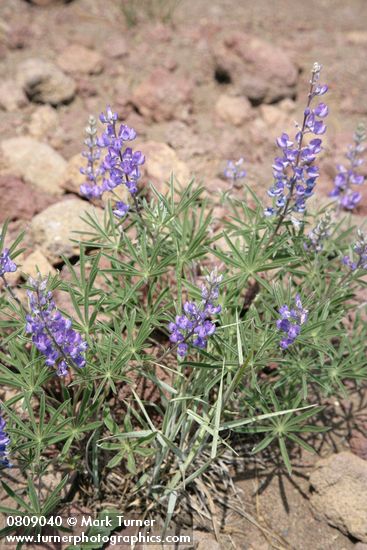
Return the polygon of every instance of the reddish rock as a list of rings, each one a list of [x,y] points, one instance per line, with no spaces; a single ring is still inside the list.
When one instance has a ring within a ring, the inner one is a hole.
[[[22,179],[9,175],[0,176],[0,192],[1,198],[0,223],[3,223],[6,219],[15,220],[21,219],[24,220],[29,220],[36,214],[55,202],[55,198],[45,193],[37,191],[24,183]]]
[[[153,121],[159,122],[171,120],[175,118],[180,119],[185,119],[192,108],[192,102],[193,84],[191,80],[186,77],[180,76],[161,67],[154,70],[147,79],[140,83],[133,93],[132,102],[143,116]]]
[[[94,97],[98,95],[97,89],[95,85],[87,78],[77,78],[76,81],[77,89],[77,93],[82,97]]]
[[[22,49],[29,45],[32,35],[30,27],[23,24],[15,25],[10,28],[7,37],[7,44],[9,48],[13,50],[16,49]]]
[[[117,59],[128,55],[129,51],[127,42],[123,36],[116,36],[111,38],[104,42],[103,49],[104,54],[110,58]]]
[[[240,32],[232,33],[225,36],[219,44],[214,46],[213,54],[217,73],[235,84],[238,89],[243,93],[254,103],[272,103],[286,97],[291,97],[295,95],[298,73],[297,69],[283,49],[256,37]]]

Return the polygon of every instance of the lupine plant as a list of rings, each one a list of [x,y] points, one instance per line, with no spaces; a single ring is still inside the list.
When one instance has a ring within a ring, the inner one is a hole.
[[[4,477],[10,464],[27,480],[23,488],[13,490],[4,479],[3,486],[19,513],[50,514],[60,510],[75,493],[86,504],[103,511],[106,501],[120,511],[122,506],[164,518],[167,524],[181,505],[190,511],[190,494],[205,494],[205,484],[223,456],[234,456],[233,439],[245,441],[243,455],[278,446],[287,470],[291,472],[291,451],[295,445],[311,450],[306,434],[325,429],[318,416],[324,396],[345,394],[352,381],[356,385],[366,377],[366,325],[356,293],[366,286],[366,241],[361,232],[353,249],[354,227],[334,218],[333,206],[314,213],[306,212],[307,198],[317,193],[318,161],[328,107],[318,99],[328,91],[320,81],[321,66],[314,64],[303,119],[293,139],[283,133],[276,142],[281,154],[273,163],[272,207],[265,207],[253,190],[244,187],[242,197],[225,199],[231,215],[218,232],[211,231],[211,202],[193,180],[180,189],[172,176],[164,193],[144,181],[139,170],[145,159],[129,145],[137,133],[120,122],[111,107],[99,117],[104,129],[100,137],[96,119],[91,117],[87,126],[85,178],[80,192],[105,213],[103,224],[92,213],[84,216],[89,228],[81,237],[77,263],[63,258],[68,277],[40,275],[12,288],[6,276],[19,268],[20,237],[6,249],[6,223],[0,239],[1,315],[0,380],[7,392],[1,404],[0,437],[0,459]],[[42,489],[42,479],[61,471],[63,478],[48,492]],[[68,299],[74,315],[58,308],[54,291]],[[124,202],[117,191],[125,191]]]
[[[366,134],[364,125],[360,123],[357,128],[354,135],[354,144],[349,146],[346,156],[349,162],[349,169],[340,163],[337,167],[338,172],[334,180],[334,187],[329,196],[334,198],[337,202],[339,208],[347,210],[354,210],[361,200],[362,194],[358,191],[354,191],[352,186],[360,187],[365,181],[364,175],[360,173],[360,167],[364,161],[362,157],[365,150],[363,143],[366,139]]]

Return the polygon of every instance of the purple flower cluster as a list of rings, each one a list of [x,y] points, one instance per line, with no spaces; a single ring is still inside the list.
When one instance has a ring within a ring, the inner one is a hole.
[[[359,269],[367,270],[367,241],[366,236],[361,232],[363,231],[358,230],[358,239],[353,248],[354,251],[357,257],[356,259],[352,258],[348,256],[344,256],[342,260],[343,264],[347,266],[351,271],[355,271]]]
[[[216,327],[214,323],[209,320],[210,316],[221,313],[221,305],[215,305],[219,295],[219,284],[222,280],[222,276],[218,276],[215,269],[206,278],[205,283],[201,288],[201,294],[202,300],[200,304],[193,302],[185,302],[183,306],[184,314],[176,316],[175,322],[169,323],[170,341],[177,346],[177,354],[181,357],[185,357],[188,351],[189,342],[202,349],[206,348],[208,337],[214,334]]]
[[[6,423],[4,419],[0,416],[0,467],[3,468],[11,467],[11,465],[8,458],[8,446],[10,442],[10,439],[8,435],[5,430],[6,426]]]
[[[276,324],[278,329],[286,335],[280,342],[280,347],[283,349],[287,349],[295,340],[300,333],[301,327],[307,320],[308,316],[308,311],[303,308],[299,294],[296,294],[295,301],[295,308],[289,309],[288,305],[284,305],[279,308],[280,319],[278,319]]]
[[[235,161],[230,161],[232,160],[227,161],[227,165],[223,173],[225,177],[231,181],[232,187],[239,180],[245,178],[246,176],[246,171],[240,168],[244,162],[244,158],[240,158],[239,160]]]
[[[265,209],[264,214],[268,216],[280,216],[285,217],[289,212],[304,213],[306,209],[306,200],[312,195],[319,173],[318,167],[314,163],[318,154],[322,149],[322,140],[318,137],[311,139],[308,144],[304,146],[304,139],[307,134],[319,136],[325,133],[326,127],[323,119],[328,115],[328,108],[325,103],[319,102],[315,108],[310,107],[315,97],[324,95],[328,91],[328,86],[318,84],[321,66],[315,62],[313,69],[310,84],[310,89],[302,126],[297,133],[293,142],[285,132],[276,141],[277,145],[281,150],[281,156],[276,157],[273,164],[273,171],[274,181],[272,187],[268,190],[268,195],[273,198],[273,206]]]
[[[57,309],[51,293],[53,292],[47,291],[47,280],[38,279],[34,280],[30,278],[29,283],[32,290],[27,291],[31,313],[26,316],[26,332],[32,335],[32,341],[36,347],[46,358],[45,364],[48,366],[56,367],[58,376],[65,376],[70,366],[81,368],[85,366],[85,352],[87,348],[87,344],[80,334],[72,328],[72,322],[63,316]]]
[[[359,166],[364,162],[362,158],[360,158],[365,149],[363,143],[366,139],[366,134],[364,124],[359,124],[354,135],[354,144],[349,146],[349,149],[346,156],[349,161],[350,167],[348,168],[341,164],[337,165],[338,172],[334,180],[334,188],[329,194],[329,196],[335,198],[337,200],[340,207],[347,210],[353,210],[358,204],[362,197],[361,193],[357,191],[353,191],[350,186],[355,185],[359,186],[363,184],[365,179],[364,176],[358,173]]]
[[[329,212],[326,213],[312,230],[310,230],[307,236],[306,240],[304,244],[304,249],[318,253],[323,250],[323,244],[326,239],[330,236],[330,231],[332,223],[331,217]]]
[[[5,273],[15,272],[17,268],[17,265],[12,261],[10,257],[9,251],[6,247],[0,255],[0,276],[3,277]]]
[[[81,194],[89,199],[100,198],[107,191],[112,191],[120,185],[125,185],[132,196],[138,192],[138,181],[141,175],[139,167],[145,162],[145,156],[139,151],[133,152],[132,148],[125,146],[126,142],[133,141],[136,137],[135,130],[123,124],[118,125],[118,115],[112,111],[108,106],[106,112],[100,115],[100,120],[105,126],[105,130],[100,137],[97,137],[96,121],[92,116],[86,129],[87,137],[85,143],[88,149],[83,154],[87,159],[87,167],[81,169],[81,173],[86,174],[87,182],[80,187]],[[121,212],[128,207],[120,200],[116,216],[121,217]],[[102,159],[102,150],[105,151]]]

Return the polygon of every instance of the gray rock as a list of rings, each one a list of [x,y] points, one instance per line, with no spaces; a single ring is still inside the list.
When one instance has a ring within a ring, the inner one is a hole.
[[[80,218],[87,213],[95,215],[101,224],[103,220],[103,211],[78,198],[72,198],[53,204],[42,212],[34,217],[30,225],[31,233],[34,242],[49,261],[52,264],[58,263],[63,255],[67,257],[71,257],[79,252],[79,246],[75,243],[71,242],[71,239],[79,240],[83,240],[83,237],[75,232],[80,231],[90,231],[91,229],[87,223]]]
[[[148,141],[141,145],[141,150],[150,161],[143,165],[143,171],[147,180],[152,181],[159,191],[164,193],[168,191],[168,186],[164,183],[169,181],[172,173],[177,181],[184,187],[190,182],[190,171],[186,163],[179,159],[175,151],[165,143],[152,141]]]
[[[37,278],[39,272],[44,278],[50,274],[55,275],[57,271],[53,268],[44,255],[40,250],[36,248],[23,262],[21,267],[21,271],[25,274],[25,277]]]
[[[310,502],[316,516],[320,519],[324,519],[331,525],[337,528],[346,534],[354,537],[363,542],[367,542],[367,462],[349,452],[341,452],[319,461],[310,478],[310,483],[314,490]]]
[[[11,80],[2,80],[0,83],[0,109],[11,112],[15,111],[23,107],[27,104],[27,99],[23,90],[19,84],[15,81]]]
[[[45,141],[49,135],[56,135],[60,126],[59,116],[57,110],[50,106],[51,105],[45,104],[47,105],[41,105],[35,109],[30,118],[30,121],[28,127],[28,131],[31,136],[37,139]]]
[[[19,65],[18,76],[18,81],[29,99],[35,102],[42,103],[48,103],[54,106],[71,101],[74,97],[76,92],[76,84],[74,80],[51,62],[36,58],[30,58]]]
[[[215,108],[216,114],[220,120],[235,126],[240,126],[252,117],[252,109],[249,100],[245,97],[235,97],[223,94],[218,99]]]
[[[2,171],[19,176],[25,181],[30,183],[39,189],[48,193],[56,195],[61,195],[63,191],[60,186],[61,180],[67,164],[63,157],[48,145],[29,137],[16,137],[5,140],[0,143],[0,150],[2,157]]]
[[[98,52],[77,44],[71,44],[63,50],[57,59],[57,63],[62,70],[68,73],[83,74],[100,74],[103,70],[103,61],[102,57]]]

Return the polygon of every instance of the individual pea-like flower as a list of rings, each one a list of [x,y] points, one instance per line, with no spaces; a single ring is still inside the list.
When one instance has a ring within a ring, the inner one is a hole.
[[[130,208],[128,204],[127,204],[122,201],[117,201],[115,204],[115,208],[113,209],[113,213],[117,218],[121,218],[125,217]]]
[[[279,318],[276,323],[277,329],[286,334],[280,341],[280,346],[282,349],[286,349],[294,343],[301,330],[301,326],[307,321],[308,315],[308,311],[303,308],[299,293],[295,295],[295,307],[290,309],[287,305],[282,305],[279,309],[280,320]]]
[[[68,372],[69,367],[83,368],[86,364],[85,355],[87,344],[81,335],[73,329],[71,320],[65,318],[57,308],[53,299],[52,292],[47,290],[47,281],[40,278],[36,280],[30,278],[28,282],[31,288],[27,293],[29,301],[30,312],[26,317],[26,333],[32,334],[32,342],[41,354],[45,356],[45,365],[52,367],[56,367],[58,376],[65,376]]]
[[[10,443],[10,439],[8,435],[5,430],[6,430],[6,423],[0,413],[0,468],[6,468],[11,467],[8,456],[9,452],[8,447]]]
[[[358,172],[359,168],[364,161],[361,156],[365,150],[363,143],[366,139],[366,134],[364,125],[360,122],[353,136],[354,144],[349,146],[346,156],[349,162],[349,169],[341,164],[337,165],[338,172],[334,180],[334,189],[328,194],[338,202],[340,208],[347,210],[353,210],[359,203],[362,197],[361,192],[352,190],[352,185],[360,186],[364,183],[365,177]]]
[[[273,164],[273,172],[274,182],[267,194],[273,199],[273,205],[264,209],[264,215],[268,217],[273,216],[280,216],[284,218],[293,213],[302,214],[306,211],[306,201],[313,193],[316,181],[319,176],[319,169],[314,163],[322,148],[322,140],[319,136],[323,135],[326,131],[324,119],[328,114],[328,108],[326,104],[320,101],[314,108],[312,105],[316,97],[323,95],[327,92],[328,86],[319,84],[321,68],[319,64],[315,63],[312,72],[307,104],[305,109],[302,127],[297,126],[299,129],[293,140],[284,132],[276,141],[277,145],[281,151],[281,156],[276,157]],[[305,138],[308,135],[316,135],[305,144]]]
[[[342,262],[345,265],[352,271],[359,269],[367,270],[367,238],[361,230],[358,230],[358,239],[355,244],[353,248],[355,254],[351,257],[347,255],[343,257]]]
[[[17,266],[12,260],[10,256],[9,249],[6,248],[1,252],[0,257],[0,276],[2,277],[7,273],[15,272],[17,268]]]
[[[240,158],[240,159],[236,161],[228,160],[226,167],[223,173],[226,178],[231,181],[232,188],[236,183],[237,181],[246,177],[246,171],[240,167],[244,164],[244,158]]]
[[[106,112],[101,114],[99,120],[105,125],[105,129],[101,136],[97,136],[96,120],[90,116],[89,123],[86,129],[87,137],[85,141],[88,150],[82,154],[87,158],[87,167],[81,169],[81,173],[86,174],[87,182],[80,187],[81,194],[88,199],[101,198],[104,192],[112,191],[119,186],[124,184],[133,197],[138,191],[138,181],[141,176],[140,167],[145,161],[144,155],[139,151],[133,151],[131,147],[126,146],[126,142],[133,141],[136,137],[135,130],[123,124],[118,125],[118,115],[112,111],[108,106]],[[117,204],[115,209],[120,210]]]
[[[323,251],[324,241],[329,238],[331,231],[332,222],[330,213],[326,212],[324,216],[320,220],[315,227],[311,230],[309,232],[304,243],[304,249],[310,251],[316,252],[317,253]]]
[[[177,354],[183,358],[188,353],[189,343],[201,349],[206,349],[208,338],[213,335],[216,329],[216,325],[210,320],[211,316],[221,313],[221,306],[216,303],[219,296],[219,285],[222,280],[222,275],[218,276],[217,271],[213,270],[206,278],[204,283],[201,288],[201,303],[191,302],[185,302],[183,306],[184,313],[181,315],[177,315],[174,322],[169,323],[168,327],[170,334],[170,341],[177,346]]]

